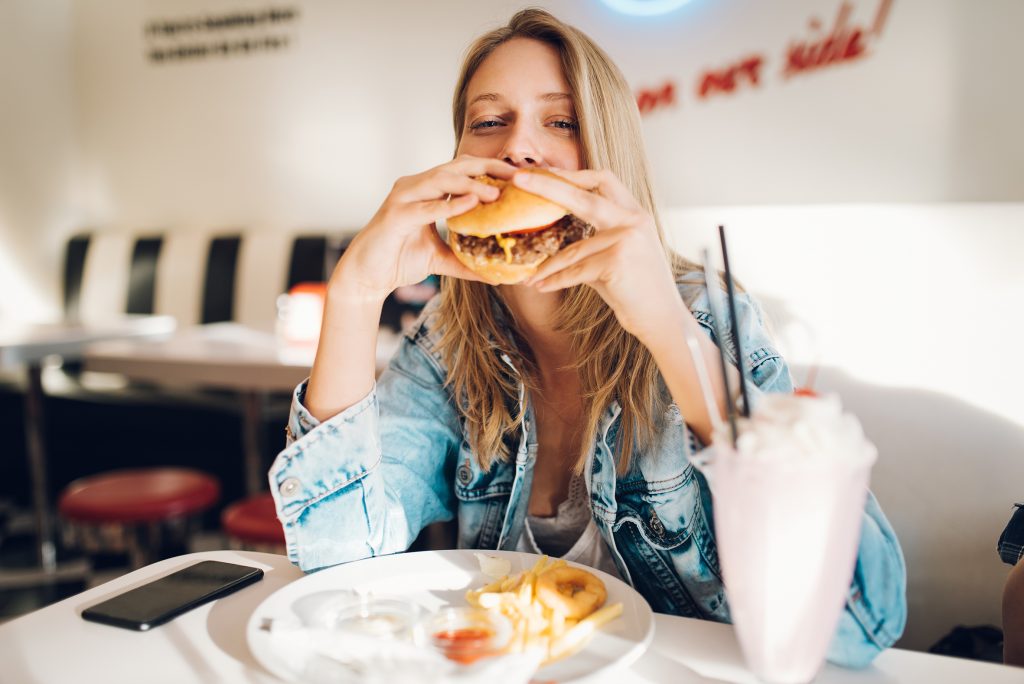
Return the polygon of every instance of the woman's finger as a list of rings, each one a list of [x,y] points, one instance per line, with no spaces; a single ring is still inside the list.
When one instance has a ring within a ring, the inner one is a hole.
[[[407,219],[410,224],[420,226],[438,222],[469,211],[480,202],[476,194],[455,195],[449,200],[440,199],[423,201],[402,205],[398,210],[403,218]]]
[[[435,227],[430,229],[431,241],[435,248],[430,265],[431,274],[437,275],[450,276],[466,280],[481,282],[488,282],[462,263],[440,237]]]
[[[443,166],[467,176],[477,176],[486,175],[507,180],[512,178],[517,168],[501,159],[477,157],[468,155],[461,155]]]
[[[621,238],[621,229],[609,229],[611,230],[597,232],[591,237],[576,242],[561,250],[551,257],[542,262],[535,274],[524,282],[529,285],[544,279],[578,262],[606,249]]]
[[[494,284],[479,275],[467,267],[461,262],[449,250],[448,254],[439,255],[437,259],[433,264],[431,268],[431,272],[436,275],[454,277],[459,279],[473,281],[488,284]]]
[[[512,180],[515,185],[529,192],[546,198],[564,207],[580,218],[594,225],[598,230],[620,225],[628,219],[627,209],[602,195],[579,188],[565,180],[548,175],[535,173],[516,173]]]
[[[565,179],[579,187],[600,194],[625,207],[640,208],[636,199],[628,189],[611,171],[591,169],[575,170],[569,170],[554,168],[550,168],[549,171]]]
[[[515,167],[499,159],[474,157],[463,155],[450,162],[413,177],[403,179],[402,188],[395,198],[403,202],[412,202],[439,198],[451,195],[474,193],[484,201],[494,201],[501,192],[493,186],[476,180],[477,177],[486,175],[507,180],[511,178],[515,171]]]
[[[555,291],[581,284],[592,284],[600,280],[604,270],[600,253],[592,258],[577,262],[554,273],[542,279],[533,281],[533,285],[539,292],[548,292]]]
[[[441,168],[409,179],[398,192],[393,195],[394,199],[401,203],[410,203],[429,200],[434,200],[449,197],[473,194],[483,201],[495,201],[501,192],[497,188],[465,175],[446,169]]]

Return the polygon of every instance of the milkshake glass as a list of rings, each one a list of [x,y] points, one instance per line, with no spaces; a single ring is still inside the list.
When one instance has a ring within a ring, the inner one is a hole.
[[[731,615],[746,662],[760,680],[777,684],[801,684],[812,681],[823,662],[850,588],[858,548],[870,470],[877,453],[873,445],[867,441],[855,416],[843,413],[837,396],[768,395],[762,398],[753,417],[739,421],[739,436],[735,449],[723,435],[716,439],[712,454],[701,466],[711,483],[716,538]]]

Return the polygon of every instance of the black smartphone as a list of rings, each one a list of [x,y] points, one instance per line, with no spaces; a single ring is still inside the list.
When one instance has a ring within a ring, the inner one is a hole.
[[[262,569],[216,561],[201,561],[101,602],[84,610],[81,616],[87,620],[139,631],[146,631],[203,604],[227,595],[261,579],[264,574]]]

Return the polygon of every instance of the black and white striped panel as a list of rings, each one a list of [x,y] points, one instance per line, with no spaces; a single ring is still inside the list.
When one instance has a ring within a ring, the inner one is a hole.
[[[66,244],[65,249],[63,276],[63,309],[65,318],[76,321],[80,315],[80,301],[87,256],[91,238],[91,234],[83,233],[71,237]]]
[[[153,237],[141,237],[136,240],[133,249],[129,269],[127,298],[125,311],[129,314],[153,314],[155,310],[155,301],[156,279],[160,254],[163,243],[163,238],[159,236]]]
[[[200,322],[204,324],[234,320],[234,304],[236,276],[241,239],[240,235],[213,237],[210,241],[207,255],[203,291]]]

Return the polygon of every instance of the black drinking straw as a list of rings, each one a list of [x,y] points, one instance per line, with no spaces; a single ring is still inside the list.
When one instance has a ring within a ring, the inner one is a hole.
[[[715,272],[711,265],[709,250],[703,249],[703,266],[705,283],[712,312],[712,317],[714,332],[718,340],[718,347],[727,414],[732,443],[735,448],[738,435],[736,420],[736,407],[733,400],[727,368],[728,364],[724,347],[725,341],[719,308],[716,304],[719,286],[717,280],[714,276]]]
[[[734,287],[730,269],[726,243],[725,229],[723,225],[719,225],[719,231],[724,267],[725,279],[728,298],[728,304],[737,361],[737,368],[739,372],[739,383],[742,400],[742,415],[747,418],[751,416],[744,370],[744,358],[741,347],[735,301]]]

